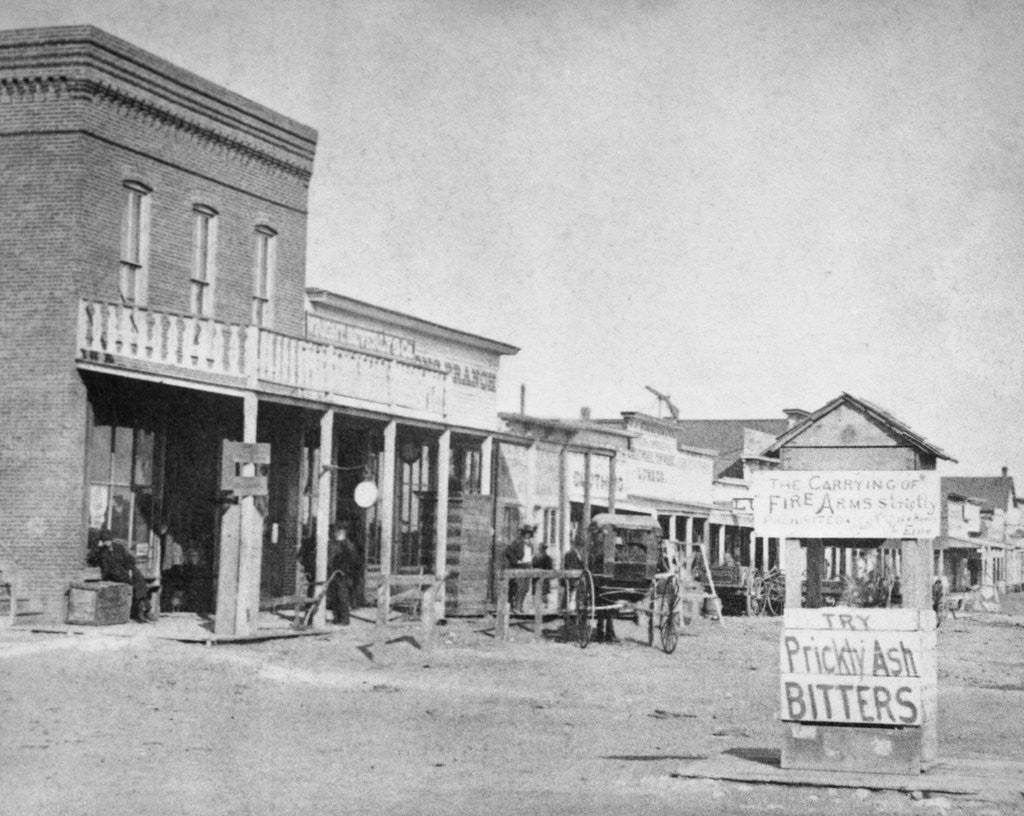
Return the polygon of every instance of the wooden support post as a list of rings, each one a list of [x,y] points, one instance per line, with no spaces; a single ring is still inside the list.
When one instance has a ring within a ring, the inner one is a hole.
[[[486,496],[491,495],[491,489],[494,441],[493,436],[486,436],[481,444],[481,465],[480,488],[480,494]]]
[[[905,539],[900,543],[903,556],[901,580],[902,607],[925,611],[932,609],[932,597],[931,593],[932,577],[931,560],[932,547],[930,539]]]
[[[217,593],[214,628],[215,634],[224,637],[234,637],[254,634],[257,628],[262,550],[263,520],[255,505],[255,498],[248,494],[226,504],[220,519],[218,534],[218,560]],[[256,393],[248,392],[243,399],[243,442],[256,442],[258,400]],[[249,472],[242,472],[241,476],[255,476],[255,465],[245,465]]]
[[[377,595],[377,625],[381,631],[386,625],[390,609],[390,583],[394,526],[397,441],[397,422],[389,421],[384,430],[384,448],[379,487],[381,533],[380,550],[380,584]]]
[[[805,607],[810,608],[819,608],[823,605],[822,584],[822,576],[824,561],[824,547],[821,539],[808,539],[806,543],[806,600]]]
[[[238,633],[236,623],[236,613],[238,601],[238,587],[241,525],[241,509],[238,503],[232,502],[223,506],[218,529],[218,554],[217,587],[214,632],[218,637],[235,637]]]
[[[534,632],[537,637],[541,637],[542,633],[543,615],[542,602],[542,588],[544,579],[536,578],[531,579],[525,579],[533,581],[532,592],[532,596],[534,608]]]
[[[333,441],[334,437],[333,410],[328,410],[323,413],[320,419],[320,431],[319,448],[320,454],[319,471],[317,475],[318,489],[318,498],[316,512],[316,554],[314,575],[315,593],[320,593],[327,578],[327,552],[330,529],[333,492],[334,460]],[[326,603],[317,605],[312,622],[315,627],[323,627],[326,623]]]
[[[437,494],[434,574],[438,584],[434,593],[435,606],[433,613],[436,619],[444,618],[446,597],[445,584],[445,577],[447,570],[447,549],[449,498],[449,474],[451,458],[451,430],[445,430],[440,436],[438,443],[438,475]]]
[[[257,631],[261,575],[263,536],[263,517],[257,509],[255,496],[243,496],[240,501],[241,521],[239,560],[239,589],[236,601],[236,619],[238,623],[239,634],[252,635]],[[257,439],[258,398],[255,393],[247,393],[244,400],[243,442],[255,443]],[[245,475],[256,476],[255,466],[245,466],[250,470]]]
[[[718,528],[716,555],[716,563],[720,564],[724,563],[725,549],[726,526],[724,524],[720,524]]]
[[[497,613],[496,629],[498,638],[503,641],[508,640],[509,632],[510,607],[508,602],[509,580],[503,571],[499,573],[498,586]]]
[[[801,565],[802,557],[800,539],[781,539],[779,543],[780,554],[786,575],[785,588],[785,608],[790,609],[802,607],[802,588]]]
[[[428,649],[433,646],[435,623],[436,619],[435,614],[438,587],[443,589],[444,571],[436,579],[434,583],[421,585],[421,621],[423,629],[423,648]]]
[[[536,441],[532,441],[527,450],[527,475],[523,497],[523,502],[525,506],[525,513],[522,523],[534,525],[537,521],[534,517],[537,486],[537,468],[538,450]]]
[[[584,480],[583,489],[584,493],[583,516],[581,523],[581,527],[583,531],[587,531],[591,522],[592,508],[591,484],[592,476],[592,465],[591,452],[588,450],[584,452]]]
[[[756,566],[756,540],[752,529],[749,533],[748,550],[749,567],[753,570]]]
[[[570,481],[571,476],[568,458],[568,451],[567,447],[562,447],[559,454],[559,545],[560,553],[564,556],[573,542],[569,541],[571,534]]]
[[[617,457],[614,453],[609,460],[609,485],[608,508],[608,513],[615,513],[616,509],[617,493]]]

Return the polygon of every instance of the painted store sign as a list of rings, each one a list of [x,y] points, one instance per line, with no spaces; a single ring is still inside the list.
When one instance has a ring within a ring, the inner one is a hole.
[[[932,612],[907,609],[879,609],[834,607],[823,609],[787,609],[780,644],[780,700],[782,720],[803,723],[916,727],[921,725],[927,696],[935,693],[935,632]]]
[[[630,450],[623,453],[623,467],[626,492],[632,496],[675,502],[685,502],[710,505],[712,501],[713,465],[713,455],[679,451],[676,439],[671,436],[644,432],[632,441]]]
[[[608,456],[591,456],[590,485],[590,498],[593,503],[604,506],[608,503],[610,492],[610,460]],[[581,453],[569,452],[568,457],[570,474],[569,497],[572,502],[583,502],[585,498],[584,486],[586,482],[585,456]],[[617,474],[615,492],[620,499],[623,495],[624,481],[621,475]]]
[[[326,318],[313,314],[306,314],[306,336],[311,339],[406,362],[446,373],[451,383],[464,388],[492,392],[496,392],[497,368],[459,358],[425,338],[416,339]]]
[[[940,534],[940,478],[934,471],[765,471],[753,474],[752,485],[755,527],[761,536],[803,538],[933,538]]]

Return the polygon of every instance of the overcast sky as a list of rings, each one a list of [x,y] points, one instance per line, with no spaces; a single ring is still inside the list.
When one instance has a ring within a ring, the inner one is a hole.
[[[995,476],[1007,464],[1024,492],[1024,6],[1016,2],[644,2],[640,0],[401,2],[394,0],[0,2],[2,28],[89,22],[320,131],[310,203],[308,282],[517,346],[523,351],[503,362],[498,407],[516,411],[523,383],[528,413],[572,417],[586,404],[598,416],[657,408],[645,385],[667,392],[687,418],[781,417],[783,407],[818,408],[843,391],[878,403],[960,461],[946,471]]]

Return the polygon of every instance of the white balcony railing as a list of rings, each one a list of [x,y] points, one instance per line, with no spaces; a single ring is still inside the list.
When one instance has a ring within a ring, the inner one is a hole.
[[[247,353],[247,342],[252,345],[254,329],[213,320],[109,303],[82,300],[79,307],[78,326],[78,345],[80,358],[94,362],[124,365],[140,363],[146,366],[171,367],[187,370],[197,375],[208,374],[239,378],[245,377],[253,362]]]
[[[78,359],[100,365],[179,374],[182,378],[203,381],[223,382],[227,379],[258,391],[262,385],[329,402],[354,400],[383,408],[403,409],[438,417],[445,415],[447,378],[444,372],[253,327],[110,303],[82,300],[78,316]]]
[[[263,330],[260,334],[258,358],[258,379],[264,382],[287,386],[310,394],[327,398],[353,399],[441,416],[445,410],[446,374],[439,371],[300,338],[291,337]]]

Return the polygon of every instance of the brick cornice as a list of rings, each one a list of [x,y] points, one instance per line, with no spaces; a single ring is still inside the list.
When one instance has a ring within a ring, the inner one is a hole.
[[[217,149],[232,153],[244,160],[259,162],[269,168],[297,178],[307,184],[312,177],[311,170],[306,166],[284,160],[243,140],[227,135],[123,90],[115,85],[90,78],[59,75],[0,77],[0,105],[8,103],[58,101],[64,98],[105,103],[148,120],[154,125],[169,127],[208,144]]]
[[[4,77],[0,78],[0,103],[35,100],[43,98],[56,98],[68,94],[71,80],[63,75],[56,76],[38,76]]]
[[[240,139],[226,135],[213,128],[198,123],[138,97],[134,96],[111,84],[91,79],[81,79],[71,82],[72,93],[115,105],[150,120],[155,124],[171,127],[220,149],[233,153],[244,159],[257,161],[270,168],[298,178],[308,183],[312,174],[309,168],[285,160]]]

